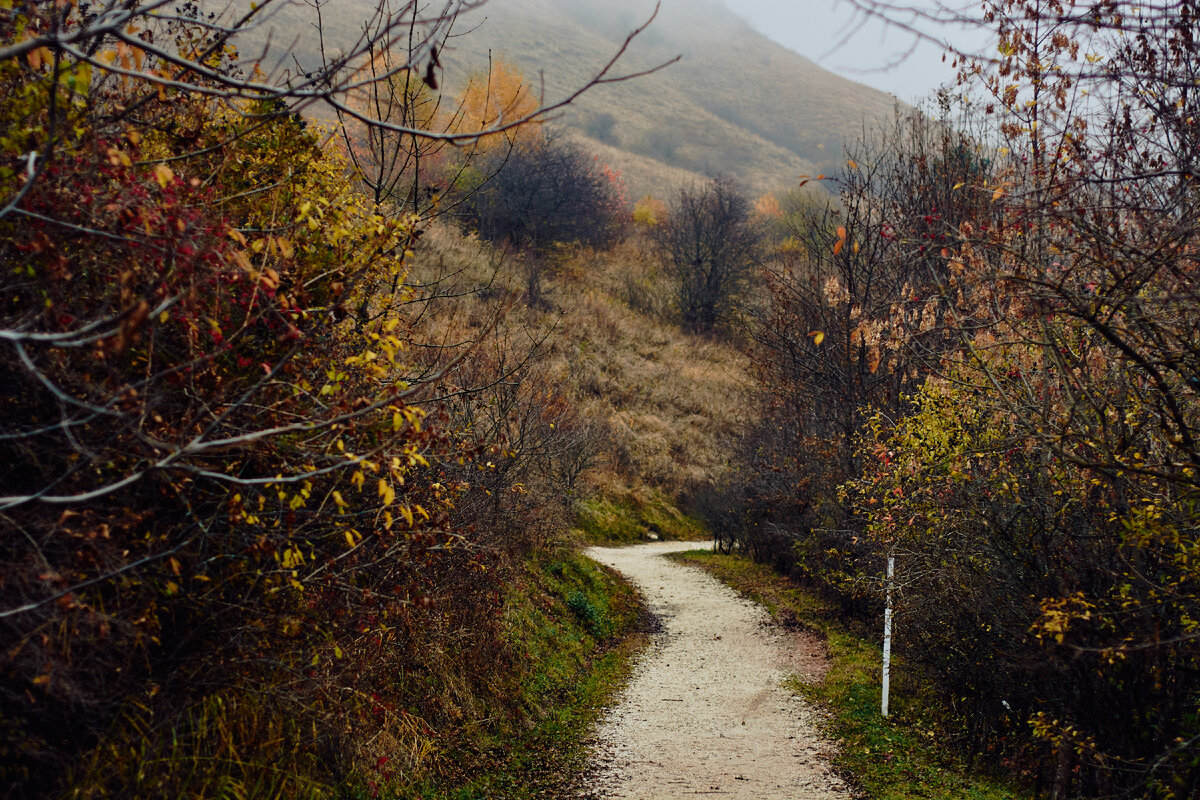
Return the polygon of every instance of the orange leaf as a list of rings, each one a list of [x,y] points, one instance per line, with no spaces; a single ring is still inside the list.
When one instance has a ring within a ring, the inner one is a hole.
[[[832,251],[834,255],[838,255],[844,246],[847,238],[847,229],[843,226],[838,226],[837,231],[838,239],[835,243]]]

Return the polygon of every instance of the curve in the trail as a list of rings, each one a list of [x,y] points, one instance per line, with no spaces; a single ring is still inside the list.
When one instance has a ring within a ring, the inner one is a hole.
[[[847,788],[830,770],[823,754],[831,748],[816,732],[814,711],[781,684],[787,673],[788,635],[769,623],[765,610],[696,568],[685,567],[662,557],[665,553],[697,548],[697,542],[664,542],[621,548],[591,548],[586,554],[621,573],[636,586],[662,627],[635,666],[634,676],[619,702],[597,729],[594,763],[589,790],[594,797],[669,800],[707,795],[760,800],[825,800],[851,797]]]

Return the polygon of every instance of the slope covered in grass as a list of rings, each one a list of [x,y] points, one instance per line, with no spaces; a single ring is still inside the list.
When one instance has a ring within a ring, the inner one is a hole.
[[[745,423],[749,377],[746,356],[734,340],[686,334],[675,322],[672,291],[647,243],[637,235],[607,252],[568,246],[545,257],[506,253],[441,225],[421,242],[422,261],[441,273],[457,276],[444,291],[463,295],[448,316],[466,331],[485,325],[491,311],[488,298],[504,292],[523,292],[521,301],[508,312],[502,324],[508,341],[517,349],[538,355],[539,380],[566,391],[583,419],[597,428],[598,449],[587,473],[587,487],[644,507],[656,491],[684,503],[721,479],[728,467],[729,447]]]
[[[665,0],[654,24],[634,41],[616,69],[619,74],[636,73],[678,58],[678,62],[655,74],[593,88],[560,113],[558,120],[594,145],[598,154],[623,171],[635,198],[647,193],[669,197],[678,186],[718,174],[733,175],[756,194],[790,188],[803,175],[834,174],[844,167],[840,145],[892,114],[895,98],[834,74],[752,30],[746,22],[714,0]],[[492,0],[460,19],[440,56],[443,86],[456,94],[472,73],[486,72],[490,58],[504,58],[521,67],[531,88],[548,103],[559,101],[598,72],[611,59],[629,33],[650,18],[656,4],[648,0]],[[321,23],[326,56],[349,49],[361,34],[361,22],[377,4],[372,0],[338,0],[336,14],[327,7],[320,17],[304,4],[286,4],[273,11],[267,23],[240,38],[244,57],[256,60],[270,31],[271,53],[260,63],[267,70],[311,69],[323,54],[315,25]],[[205,7],[224,8],[226,4],[207,0]]]

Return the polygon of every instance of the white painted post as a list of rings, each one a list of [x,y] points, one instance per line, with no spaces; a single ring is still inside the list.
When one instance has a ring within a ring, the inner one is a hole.
[[[887,564],[883,651],[882,678],[882,717],[888,717],[891,648],[892,630],[892,597],[894,570],[894,555],[889,553]]]

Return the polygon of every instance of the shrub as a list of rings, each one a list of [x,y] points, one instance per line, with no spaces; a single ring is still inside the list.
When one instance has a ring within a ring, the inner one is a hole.
[[[480,172],[487,177],[463,203],[464,218],[488,240],[544,252],[554,244],[574,242],[601,247],[612,245],[622,236],[628,215],[628,202],[620,176],[584,152],[581,147],[556,132],[548,132],[537,139],[488,156],[480,164]]]
[[[728,178],[718,178],[703,186],[682,189],[669,211],[666,221],[651,229],[650,234],[677,283],[679,313],[684,326],[700,332],[711,332],[727,320],[747,282],[758,253],[758,235],[751,223],[751,205]]]

